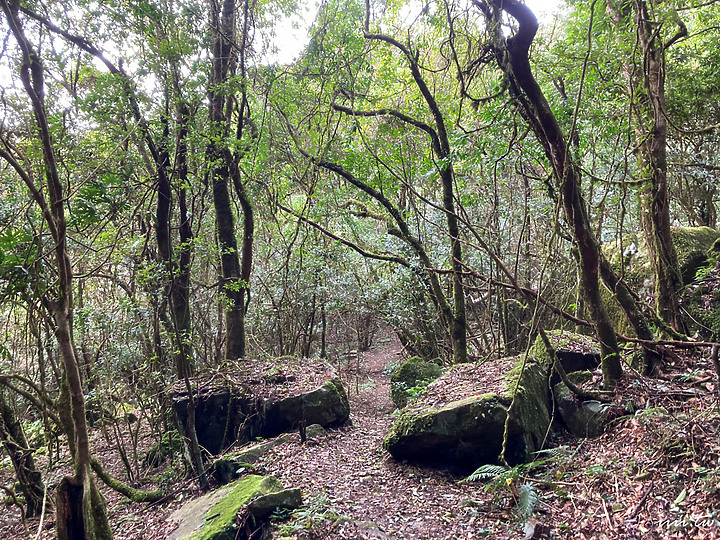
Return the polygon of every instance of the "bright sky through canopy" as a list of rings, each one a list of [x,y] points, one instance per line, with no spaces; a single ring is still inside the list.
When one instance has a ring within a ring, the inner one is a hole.
[[[275,44],[277,48],[277,54],[267,54],[265,57],[268,61],[281,64],[286,64],[292,62],[306,45],[308,41],[308,29],[313,22],[317,12],[317,5],[314,0],[308,0],[305,6],[299,8],[299,13],[280,21],[276,27],[277,36],[275,38]],[[525,2],[533,11],[542,25],[552,20],[553,16],[561,10],[565,0],[525,0]]]

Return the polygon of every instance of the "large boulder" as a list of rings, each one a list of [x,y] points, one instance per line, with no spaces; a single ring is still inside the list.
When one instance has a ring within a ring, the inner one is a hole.
[[[698,269],[707,264],[709,251],[720,237],[720,231],[707,227],[672,227],[671,234],[684,284],[688,284],[694,280]],[[646,287],[652,287],[653,274],[645,239],[642,234],[627,234],[621,243],[605,245],[603,249],[615,268],[623,271],[623,275],[626,280],[633,288]]]
[[[684,315],[683,319],[689,334],[695,336],[701,340],[717,342],[720,338],[720,269],[716,268],[707,272],[705,276],[689,285],[683,292],[681,299],[682,311]]]
[[[699,269],[706,265],[716,243],[720,238],[720,231],[714,229],[709,227],[675,227],[671,231],[684,284],[688,284],[695,280]]]
[[[428,386],[424,394],[404,409],[384,440],[384,446],[395,458],[423,461],[450,466],[463,470],[472,470],[483,464],[497,463],[505,441],[505,459],[513,465],[530,459],[532,452],[539,450],[545,439],[551,420],[551,400],[550,385],[557,382],[548,353],[542,340],[538,339],[527,356],[507,358],[481,364],[462,364],[454,366]],[[592,338],[564,331],[550,331],[548,335],[560,362],[568,372],[596,369],[600,362],[598,346]]]
[[[413,356],[398,366],[391,372],[390,377],[391,398],[396,407],[402,408],[431,382],[442,375],[442,368],[438,363],[425,361],[420,356]]]
[[[179,522],[178,527],[168,536],[168,540],[247,540],[258,537],[257,531],[262,528],[270,514],[277,509],[294,510],[302,505],[302,495],[299,489],[285,489],[276,478],[271,476],[249,475],[229,485],[191,501],[173,513],[168,520]]]
[[[342,383],[334,369],[327,364],[307,359],[285,359],[280,362],[245,361],[235,370],[203,376],[193,381],[196,405],[196,428],[199,444],[212,454],[217,454],[237,441],[243,443],[260,437],[271,438],[281,433],[296,429],[301,425],[319,424],[325,427],[344,424],[348,420],[350,412],[349,401]],[[176,385],[173,395],[173,408],[184,425],[187,418],[188,395],[183,385]]]
[[[513,358],[478,364],[462,364],[455,366],[429,386],[426,394],[403,411],[384,440],[384,447],[397,459],[421,460],[456,467],[462,470],[471,470],[484,463],[496,463],[502,449],[506,422],[509,417],[505,459],[511,463],[522,463],[541,445],[550,422],[549,401],[547,387],[548,367],[540,363]]]
[[[307,425],[318,424],[322,427],[341,424],[348,420],[350,412],[348,396],[341,381],[337,376],[326,382],[320,387],[310,391],[280,399],[267,398],[262,405],[264,416],[262,430],[262,436],[269,437],[297,428],[300,424]]]
[[[211,454],[218,454],[237,440],[244,442],[261,436],[262,422],[259,416],[256,400],[246,385],[237,384],[232,380],[224,380],[218,383],[201,381],[195,387],[195,403],[196,431],[199,444]],[[181,423],[186,426],[187,418],[188,395],[186,391],[176,389],[173,395],[173,407]]]
[[[592,337],[563,330],[551,330],[546,333],[560,363],[567,373],[582,371],[591,371],[597,368],[601,363],[600,349],[596,340]],[[552,361],[542,337],[538,336],[530,351],[529,356],[552,369]],[[551,383],[556,384],[559,380],[559,376],[553,370]]]
[[[557,383],[554,387],[554,394],[559,415],[563,423],[570,433],[577,437],[584,438],[594,438],[603,434],[607,423],[616,416],[611,405],[594,400],[580,400],[562,383]],[[590,379],[592,375],[588,372],[581,372],[570,373],[569,378],[575,383],[579,384]]]

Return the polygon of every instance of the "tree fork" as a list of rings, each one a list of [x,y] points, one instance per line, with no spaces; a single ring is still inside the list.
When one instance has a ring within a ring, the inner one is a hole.
[[[581,275],[581,289],[601,347],[603,377],[606,388],[612,388],[617,380],[622,377],[622,368],[617,338],[600,295],[599,282],[600,247],[590,226],[586,205],[580,190],[578,167],[574,165],[560,126],[531,70],[529,59],[529,50],[538,29],[538,22],[531,10],[517,0],[493,0],[488,4],[480,0],[472,1],[481,10],[492,25],[494,44],[498,66],[508,76],[510,89],[523,114],[543,148],[552,168],[554,177],[561,194],[565,218],[572,232],[574,241],[579,251]],[[515,35],[506,39],[501,33],[500,14],[504,11],[519,23]]]

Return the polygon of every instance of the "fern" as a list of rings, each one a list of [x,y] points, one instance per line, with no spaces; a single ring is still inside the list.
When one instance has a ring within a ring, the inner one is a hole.
[[[495,480],[511,471],[506,467],[498,465],[489,465],[483,465],[477,469],[465,479],[462,481],[466,482],[483,481]]]
[[[536,455],[544,455],[549,459],[558,458],[562,458],[566,457],[572,453],[572,449],[567,445],[561,445],[561,446],[539,450],[532,453]]]
[[[518,488],[517,511],[520,519],[523,524],[529,519],[539,502],[540,497],[535,487],[529,484],[523,484]]]

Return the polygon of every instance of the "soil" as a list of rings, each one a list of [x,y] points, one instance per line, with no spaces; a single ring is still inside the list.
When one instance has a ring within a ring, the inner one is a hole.
[[[451,472],[393,460],[380,445],[394,418],[388,383],[387,366],[400,361],[400,345],[390,340],[340,368],[351,400],[351,425],[330,431],[326,439],[311,438],[303,445],[298,434],[293,434],[292,441],[276,446],[257,463],[255,472],[275,474],[285,486],[302,488],[306,506],[290,516],[279,516],[273,523],[274,538],[436,538],[451,539],[496,538],[650,539],[679,538],[720,539],[720,415],[717,402],[717,380],[708,357],[674,351],[663,378],[649,379],[630,372],[617,392],[634,412],[615,420],[600,438],[580,442],[557,430],[535,464],[518,467],[486,482],[461,482],[464,478]],[[164,478],[170,495],[157,504],[134,504],[105,489],[116,540],[165,538],[176,525],[167,520],[171,513],[201,494],[192,478],[167,482],[171,471],[152,471],[155,481]],[[52,512],[23,524],[17,507],[11,506],[0,509],[0,538],[53,538]],[[94,449],[108,470],[122,478],[124,469],[114,449],[94,432]],[[70,470],[67,457],[43,475],[51,486]],[[0,469],[0,485],[11,484],[11,470],[5,463]],[[519,517],[529,499],[532,512],[528,520]],[[144,449],[153,442],[149,438],[140,444]],[[479,383],[484,371],[475,368]],[[145,483],[143,489],[152,489],[155,483]]]

